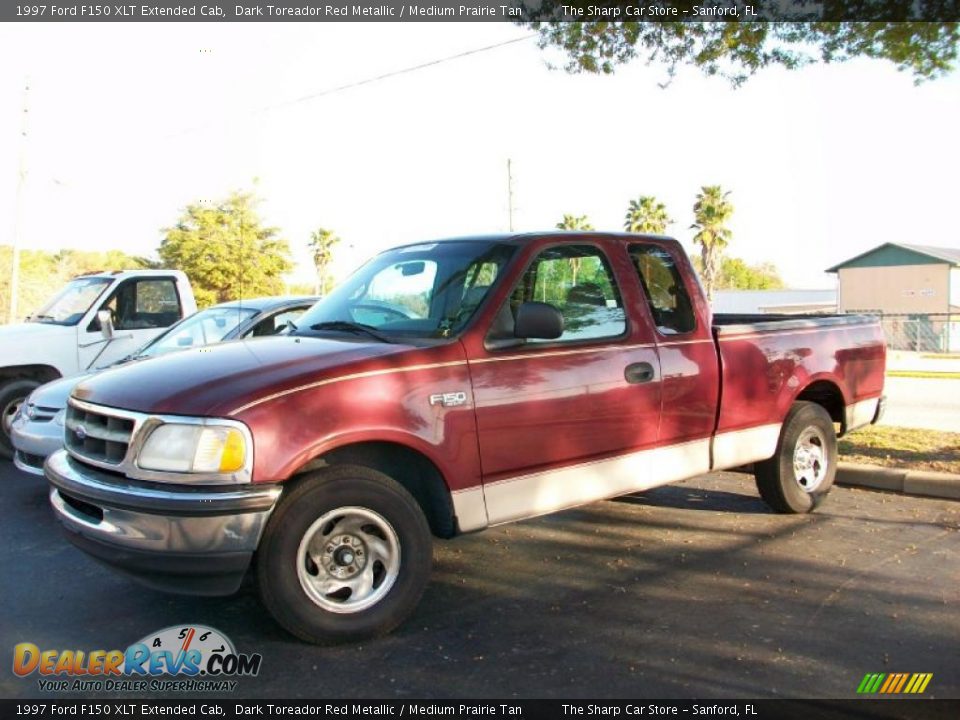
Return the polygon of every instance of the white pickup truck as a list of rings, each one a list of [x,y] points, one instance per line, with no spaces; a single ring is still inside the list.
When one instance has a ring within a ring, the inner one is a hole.
[[[72,279],[48,302],[24,323],[0,326],[0,412],[2,416],[2,431],[0,435],[0,457],[10,459],[13,452],[9,434],[10,426],[19,406],[36,387],[52,380],[110,364],[137,349],[171,325],[197,310],[191,286],[184,272],[170,270],[133,270],[90,274]]]

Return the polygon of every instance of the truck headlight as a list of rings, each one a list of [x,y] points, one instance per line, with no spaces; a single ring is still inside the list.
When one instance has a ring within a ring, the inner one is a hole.
[[[158,426],[151,432],[138,455],[137,465],[146,470],[192,473],[231,473],[242,469],[245,465],[248,451],[246,439],[241,431],[233,427],[224,426],[167,423]]]

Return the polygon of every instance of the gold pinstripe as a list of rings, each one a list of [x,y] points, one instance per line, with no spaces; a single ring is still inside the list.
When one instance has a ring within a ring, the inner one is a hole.
[[[451,362],[426,364],[398,368],[389,368],[345,375],[307,384],[272,394],[238,407],[226,413],[232,416],[263,403],[306,390],[340,382],[395,373],[402,373],[437,368],[461,366],[467,365],[467,361],[449,361]]]

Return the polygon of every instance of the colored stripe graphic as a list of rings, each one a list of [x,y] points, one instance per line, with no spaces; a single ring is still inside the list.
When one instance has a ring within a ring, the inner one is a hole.
[[[855,691],[859,694],[919,694],[924,692],[933,677],[933,673],[866,673]]]

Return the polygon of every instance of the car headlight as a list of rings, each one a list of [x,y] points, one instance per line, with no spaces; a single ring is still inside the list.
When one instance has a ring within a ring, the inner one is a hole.
[[[158,426],[151,432],[138,455],[137,464],[141,469],[188,473],[231,473],[242,469],[246,463],[248,450],[245,436],[239,429],[227,426],[166,423]]]

